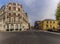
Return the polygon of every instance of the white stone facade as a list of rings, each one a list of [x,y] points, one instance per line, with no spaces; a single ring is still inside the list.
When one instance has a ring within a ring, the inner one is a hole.
[[[28,21],[28,17],[26,13],[23,11],[22,6],[21,4],[17,3],[9,3],[1,7],[0,12],[0,30],[3,31],[23,31],[29,29]]]

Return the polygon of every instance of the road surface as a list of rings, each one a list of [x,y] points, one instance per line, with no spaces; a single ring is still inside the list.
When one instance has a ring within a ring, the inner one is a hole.
[[[60,44],[60,35],[46,32],[42,31],[26,31],[24,32],[0,32],[0,44]]]

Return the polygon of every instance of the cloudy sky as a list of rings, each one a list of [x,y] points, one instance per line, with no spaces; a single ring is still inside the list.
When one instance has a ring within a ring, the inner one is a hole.
[[[55,19],[55,17],[56,7],[58,3],[60,0],[0,0],[0,7],[5,4],[9,2],[17,2],[22,4],[23,5],[23,9],[26,10],[24,11],[28,13],[29,23],[30,21],[31,25],[34,25],[34,23],[37,19],[38,20],[51,19]]]

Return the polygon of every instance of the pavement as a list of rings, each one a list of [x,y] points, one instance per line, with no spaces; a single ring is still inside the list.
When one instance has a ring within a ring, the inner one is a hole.
[[[0,44],[60,44],[60,34],[59,36],[60,33],[57,33],[57,34],[54,32],[50,32],[44,31],[46,32],[42,31],[38,31],[30,30],[31,31],[18,32],[0,32]],[[54,33],[55,33],[55,34],[54,35]]]

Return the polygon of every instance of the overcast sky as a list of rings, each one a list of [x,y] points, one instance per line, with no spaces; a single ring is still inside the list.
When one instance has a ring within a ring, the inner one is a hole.
[[[29,23],[30,21],[31,25],[34,25],[34,23],[37,19],[38,20],[51,19],[55,19],[55,15],[56,7],[58,3],[60,0],[0,0],[0,7],[5,4],[9,2],[17,2],[22,4],[23,5],[23,9],[26,10],[24,11],[28,13]]]

